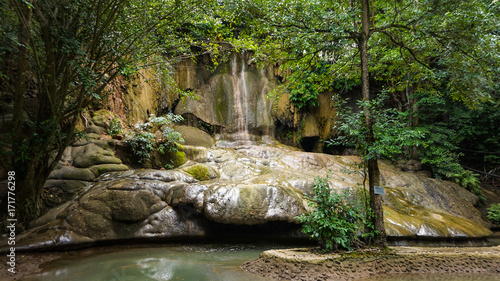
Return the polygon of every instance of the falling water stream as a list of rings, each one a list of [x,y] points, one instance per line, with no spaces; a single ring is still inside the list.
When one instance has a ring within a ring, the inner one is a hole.
[[[238,72],[238,64],[236,55],[232,57],[231,68],[231,74],[233,82],[233,95],[235,107],[235,116],[237,123],[238,131],[236,134],[235,139],[242,141],[246,141],[249,140],[248,126],[248,122],[247,118],[248,114],[248,88],[246,80],[246,66],[245,57],[243,53],[241,56],[241,68]]]

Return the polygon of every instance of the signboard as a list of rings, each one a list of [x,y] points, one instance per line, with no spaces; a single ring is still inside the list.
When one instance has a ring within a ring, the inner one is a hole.
[[[385,193],[384,187],[378,186],[374,186],[374,194],[384,195]]]

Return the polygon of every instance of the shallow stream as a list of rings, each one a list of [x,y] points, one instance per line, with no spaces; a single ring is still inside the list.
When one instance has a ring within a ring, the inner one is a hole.
[[[42,273],[25,277],[21,281],[70,281],[150,281],[157,280],[230,281],[254,281],[275,280],[260,277],[242,270],[238,267],[244,263],[258,258],[261,252],[273,248],[294,247],[290,245],[283,246],[271,245],[223,244],[202,244],[198,245],[163,245],[136,247],[103,247],[68,253],[62,258],[46,264]],[[419,281],[423,280],[434,281],[454,280],[463,281],[495,281],[500,280],[500,275],[477,274],[460,274],[420,275],[410,274],[374,277],[366,280],[389,281],[401,280],[412,281]]]

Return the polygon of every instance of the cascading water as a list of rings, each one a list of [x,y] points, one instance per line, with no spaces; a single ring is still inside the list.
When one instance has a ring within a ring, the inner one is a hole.
[[[231,65],[231,72],[233,88],[234,108],[235,112],[234,113],[236,119],[238,131],[234,135],[235,140],[247,141],[249,140],[248,125],[248,118],[249,112],[248,101],[249,103],[248,94],[248,88],[246,80],[246,64],[244,54],[242,54],[241,59],[241,69],[238,75],[238,66],[237,57],[235,54],[232,58]]]

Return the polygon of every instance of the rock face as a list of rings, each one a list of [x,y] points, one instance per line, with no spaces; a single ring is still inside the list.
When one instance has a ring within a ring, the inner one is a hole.
[[[297,224],[295,217],[307,211],[307,204],[303,194],[311,195],[314,178],[332,173],[330,187],[338,190],[352,187],[363,181],[362,172],[355,167],[359,160],[356,156],[337,156],[303,152],[276,143],[271,144],[240,146],[227,148],[215,147],[211,148],[187,146],[183,148],[190,159],[187,163],[175,170],[133,170],[114,172],[101,175],[89,190],[71,201],[54,209],[34,222],[30,230],[18,236],[17,244],[32,247],[50,247],[119,239],[131,239],[189,237],[209,236],[211,227],[218,224],[256,226],[271,222]],[[473,206],[477,200],[475,196],[454,183],[420,177],[416,175],[399,171],[389,164],[381,163],[382,182],[386,189],[384,212],[386,229],[390,237],[483,237],[492,235],[479,213]]]
[[[273,133],[274,122],[271,115],[273,103],[267,97],[268,92],[275,88],[276,82],[274,75],[273,66],[266,69],[258,69],[255,65],[250,63],[250,55],[233,53],[229,57],[229,61],[220,65],[214,73],[210,73],[205,62],[201,59],[196,63],[192,61],[184,61],[177,66],[176,79],[181,90],[191,90],[197,95],[199,99],[187,99],[177,104],[174,109],[174,113],[184,115],[189,114],[206,123],[221,130],[216,133],[221,133],[236,139],[248,138],[247,134],[262,135],[269,135]]]
[[[56,206],[71,199],[82,192],[89,187],[97,177],[107,172],[128,170],[128,166],[124,165],[121,160],[114,155],[114,147],[117,142],[116,140],[107,140],[94,139],[87,141],[80,141],[69,147],[65,151],[61,160],[55,170],[52,171],[47,182],[44,186],[44,192],[42,193],[47,203],[51,206]],[[92,125],[103,130],[105,129],[100,126]]]

